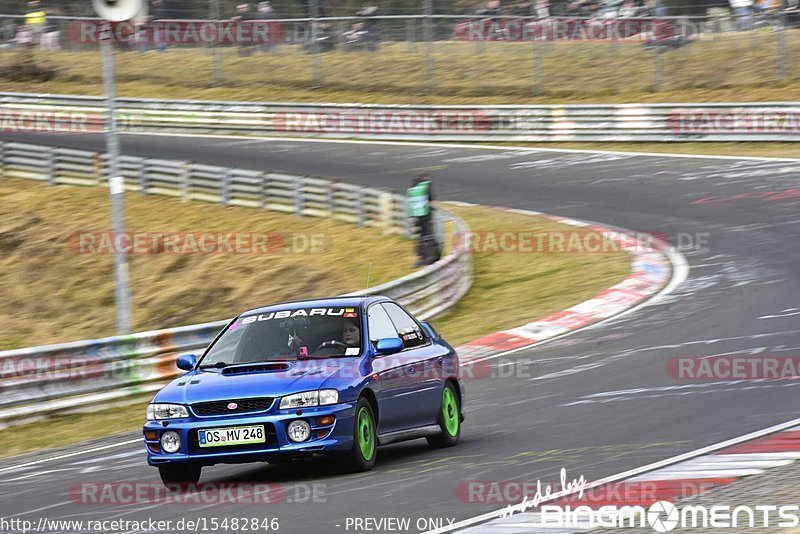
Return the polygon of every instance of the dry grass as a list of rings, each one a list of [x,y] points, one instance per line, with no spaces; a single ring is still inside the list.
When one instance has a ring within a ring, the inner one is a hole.
[[[223,319],[232,316],[236,311],[283,300],[345,293],[366,287],[368,264],[373,261],[371,284],[383,283],[409,273],[415,261],[413,243],[396,236],[384,236],[376,229],[360,229],[352,225],[323,219],[298,217],[253,209],[220,206],[198,202],[187,204],[175,199],[126,194],[128,232],[253,232],[264,234],[283,232],[323,236],[327,245],[325,253],[243,254],[166,254],[130,255],[130,265],[135,332]],[[67,237],[76,232],[107,231],[111,225],[107,195],[104,189],[69,186],[50,187],[25,180],[3,179],[0,183],[0,321],[0,349],[114,335],[116,317],[111,255],[77,254],[67,246]]]
[[[637,42],[599,43],[566,42],[537,44],[544,93],[532,95],[534,68],[531,43],[485,43],[482,53],[475,43],[441,42],[435,44],[436,88],[432,93],[425,90],[423,45],[419,45],[413,53],[406,44],[386,44],[378,53],[333,51],[322,55],[323,86],[313,88],[310,57],[295,47],[284,46],[277,52],[241,57],[235,49],[224,50],[224,80],[221,86],[211,87],[211,54],[199,49],[177,49],[162,53],[117,53],[119,94],[134,97],[189,98],[270,101],[316,101],[406,103],[515,103],[721,101],[784,101],[800,99],[799,68],[790,69],[790,79],[780,81],[778,73],[776,34],[766,29],[749,32],[721,34],[714,40],[703,40],[664,54],[664,85],[661,91],[654,92],[654,54]],[[54,64],[60,69],[58,79],[48,82],[0,82],[0,90],[10,91],[102,94],[102,83],[99,53],[95,51],[38,54],[42,62]],[[800,29],[786,32],[790,52],[800,46]],[[13,56],[7,53],[2,61],[9,62]]]
[[[630,271],[629,255],[621,252],[598,254],[586,253],[484,253],[474,253],[475,278],[472,289],[450,312],[434,321],[436,327],[451,344],[458,345],[489,333],[518,326],[567,308],[588,299],[625,278]],[[574,232],[575,228],[541,218],[478,207],[448,206],[456,213],[466,220],[473,232],[530,232],[534,234],[559,231]]]

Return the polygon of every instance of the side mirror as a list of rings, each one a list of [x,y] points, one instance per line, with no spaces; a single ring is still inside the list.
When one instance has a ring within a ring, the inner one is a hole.
[[[178,368],[182,370],[189,371],[193,370],[196,365],[197,361],[195,354],[182,354],[177,360],[176,364]]]
[[[377,355],[388,355],[400,352],[403,348],[403,343],[401,339],[394,337],[389,338],[383,338],[378,341],[376,346],[375,351]]]

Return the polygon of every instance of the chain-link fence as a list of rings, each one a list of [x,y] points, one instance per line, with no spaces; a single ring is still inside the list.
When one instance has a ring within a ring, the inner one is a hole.
[[[387,93],[412,99],[423,92],[466,97],[550,94],[559,97],[593,97],[630,92],[756,86],[798,79],[791,52],[800,45],[800,11],[795,9],[740,13],[722,9],[702,17],[558,17],[462,15],[422,15],[228,20],[162,19],[113,25],[121,96],[186,97],[215,86],[241,91],[244,100],[278,100],[270,95],[299,90],[305,100],[313,99],[313,90],[323,87],[341,93],[342,100],[374,102],[373,94]],[[98,42],[102,21],[87,18],[49,17],[45,23],[31,30],[22,16],[0,16],[0,44],[5,52],[0,82],[24,70],[25,62],[52,65],[52,92],[102,92]]]

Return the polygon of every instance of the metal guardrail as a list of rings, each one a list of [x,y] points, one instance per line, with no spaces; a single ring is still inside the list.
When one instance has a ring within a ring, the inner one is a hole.
[[[120,98],[118,126],[125,132],[252,136],[289,136],[407,140],[540,142],[547,141],[800,141],[800,102],[679,104],[536,105],[454,106],[339,104],[260,103],[224,101],[172,100]],[[5,130],[50,133],[55,115],[70,123],[72,133],[101,131],[104,109],[101,97],[14,93],[0,93],[0,123]]]
[[[106,338],[0,352],[0,426],[116,400],[157,390],[169,379],[179,375],[174,363],[179,354],[203,350],[228,321],[210,323]],[[363,226],[383,228],[384,232],[413,236],[413,230],[406,216],[404,198],[389,191],[310,177],[212,166],[186,162],[125,156],[121,167],[127,190],[232,205],[267,209],[307,216],[329,217]],[[438,262],[404,277],[354,294],[383,294],[396,299],[419,317],[425,319],[444,312],[466,294],[472,282],[471,256],[468,250],[457,248]],[[106,186],[103,156],[93,152],[2,141],[0,145],[0,175],[59,184]],[[462,219],[446,211],[437,210],[437,228],[449,226],[453,232],[466,232],[468,228]]]

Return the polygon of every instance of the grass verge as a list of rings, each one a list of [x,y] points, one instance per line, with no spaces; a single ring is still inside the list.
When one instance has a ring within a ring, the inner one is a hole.
[[[135,332],[225,319],[240,310],[299,297],[329,296],[366,288],[368,269],[372,261],[371,285],[381,284],[410,273],[416,260],[413,243],[398,236],[383,236],[380,231],[321,218],[301,217],[259,210],[127,193],[126,198],[126,227],[130,234],[191,232],[203,235],[235,234],[242,238],[243,246],[230,252],[214,254],[161,252],[129,255]],[[116,320],[112,254],[76,253],[74,234],[109,231],[111,225],[107,191],[98,187],[48,186],[21,179],[1,179],[0,184],[0,312],[0,350],[114,335]],[[266,236],[267,243],[286,244],[286,251],[268,248],[268,253],[250,253],[247,240],[253,235]]]
[[[474,253],[474,283],[470,292],[450,312],[432,322],[451,344],[457,345],[488,333],[520,325],[586,300],[623,279],[630,270],[629,257],[623,253],[596,254],[582,253],[553,254],[493,253]],[[123,408],[113,408],[95,413],[55,416],[47,422],[48,433],[40,433],[41,424],[20,425],[0,434],[0,458],[40,449],[63,446],[83,440],[142,428],[146,399]],[[481,207],[448,206],[465,219],[475,232],[541,232],[574,231],[574,228],[544,219]],[[36,435],[36,440],[20,442],[18,435]],[[90,434],[75,435],[75,428],[89,429]],[[283,275],[281,282],[292,283],[293,276]],[[213,318],[231,314],[229,308]],[[167,200],[171,206],[177,206],[175,200]],[[193,204],[192,209],[201,207]]]

